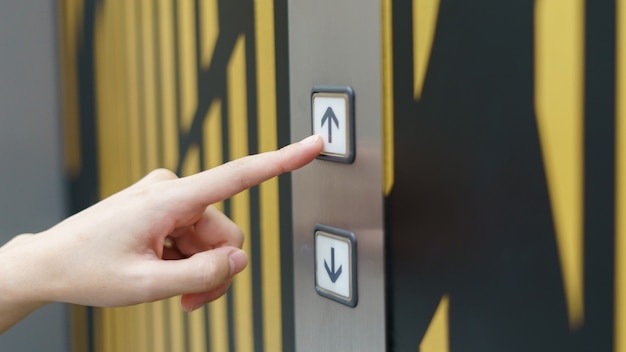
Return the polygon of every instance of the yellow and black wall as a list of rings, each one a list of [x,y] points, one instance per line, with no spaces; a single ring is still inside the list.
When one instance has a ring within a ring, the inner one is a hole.
[[[626,46],[626,4],[622,1],[446,1],[393,1],[394,186],[388,198],[388,299],[391,351],[626,351],[624,238],[626,163],[624,151]]]
[[[383,0],[381,10],[382,46],[384,123],[389,167],[385,169],[388,341],[389,351],[626,351],[626,225],[626,7],[625,0],[517,0],[513,1]],[[289,77],[287,0],[118,1],[110,0],[58,0],[66,145],[66,164],[73,211],[77,211],[139,179],[153,168],[166,167],[184,176],[247,154],[274,149],[289,143]],[[293,289],[290,178],[285,175],[219,205],[247,234],[245,248],[251,256],[251,266],[237,278],[227,296],[191,314],[183,314],[176,299],[133,307],[113,309],[73,307],[73,351],[290,351],[294,349]]]
[[[176,171],[181,177],[245,155],[275,149],[289,142],[287,102],[286,1],[92,1],[59,1],[63,72],[66,157],[73,211],[78,210],[129,185],[154,168],[163,167]],[[250,254],[251,264],[234,282],[228,294],[213,304],[188,315],[182,312],[177,299],[120,309],[73,308],[73,348],[77,351],[272,351],[293,349],[293,327],[290,265],[291,246],[289,239],[290,219],[289,179],[285,177],[269,182],[224,202],[218,206],[238,224],[247,235],[244,249]]]

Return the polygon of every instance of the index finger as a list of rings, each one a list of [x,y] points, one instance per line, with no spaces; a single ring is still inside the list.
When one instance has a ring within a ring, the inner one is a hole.
[[[229,198],[240,192],[281,174],[300,168],[312,161],[321,152],[323,145],[323,139],[318,135],[313,135],[299,142],[291,144],[279,150],[252,155],[237,159],[203,172],[173,181],[164,191],[178,201],[185,202],[193,207],[198,206],[207,206]]]

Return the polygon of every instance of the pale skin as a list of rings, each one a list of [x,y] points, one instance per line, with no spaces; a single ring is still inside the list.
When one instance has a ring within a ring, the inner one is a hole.
[[[234,223],[212,205],[273,177],[299,168],[311,162],[321,151],[323,143],[319,136],[312,136],[279,150],[246,157],[191,176],[180,178],[168,170],[155,170],[136,183],[41,233],[19,235],[0,248],[0,334],[34,310],[50,302],[62,302],[103,307],[115,307],[155,301],[181,295],[181,306],[186,311],[191,311],[223,295],[227,290],[234,275],[243,270],[248,262],[248,256],[241,249],[245,236]]]

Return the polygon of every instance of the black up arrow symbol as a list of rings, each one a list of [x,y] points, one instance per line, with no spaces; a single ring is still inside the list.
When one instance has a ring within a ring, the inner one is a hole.
[[[330,269],[327,263],[324,259],[325,268],[333,284],[334,283],[335,283],[341,274],[342,272],[342,267],[341,265],[335,273],[335,260],[334,247],[331,247],[331,267]]]
[[[333,121],[338,129],[339,127],[338,120],[331,107],[328,107],[322,118],[321,122],[321,126],[322,128],[327,121],[328,121],[328,142],[332,144],[332,123]]]

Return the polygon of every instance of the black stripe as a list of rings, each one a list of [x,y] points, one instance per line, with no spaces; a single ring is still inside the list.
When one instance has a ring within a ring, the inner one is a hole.
[[[161,332],[164,336],[164,344],[166,347],[167,345],[170,350],[174,349],[172,345],[171,332],[171,327],[170,323],[171,319],[169,309],[169,302],[167,301],[163,301],[165,302],[161,305],[161,309],[163,309],[163,313],[164,319],[163,329]]]
[[[233,294],[232,287],[235,285],[233,285],[226,295],[227,305],[227,312],[228,322],[227,320],[228,328],[228,344],[230,352],[235,352],[235,335],[234,328],[235,330],[234,317]]]
[[[255,187],[250,190],[250,201],[249,205],[250,217],[250,231],[249,240],[251,245],[252,305],[254,351],[260,352],[264,351],[263,336],[263,318],[262,263],[260,223],[260,201],[259,188]],[[246,77],[248,124],[248,154],[258,154],[258,115],[256,61],[256,39],[253,1],[247,1],[244,10],[240,14],[246,18],[242,21],[246,26],[245,35]]]
[[[146,340],[147,348],[148,351],[154,351],[154,338],[149,337],[154,333],[151,328],[153,327],[152,323],[153,323],[155,319],[154,316],[154,309],[156,308],[154,304],[150,303],[143,303],[145,307],[147,312],[146,315],[146,320],[142,323],[150,327]]]
[[[585,145],[584,149],[585,161],[584,193],[585,203],[584,213],[585,253],[585,332],[586,350],[613,351],[613,333],[614,301],[615,188],[615,29],[615,0],[605,0],[603,1],[587,1],[585,15],[585,46]]]
[[[229,139],[229,129],[228,118],[229,114],[228,103],[229,96],[224,91],[223,96],[222,113],[221,117],[222,121],[222,160],[228,160],[230,156]],[[235,332],[233,298],[233,286],[232,284],[226,295],[227,321],[226,323],[228,328],[228,339],[229,351],[235,352]],[[232,208],[230,198],[223,201],[224,207],[224,214],[230,218],[232,215]],[[225,80],[224,85],[225,87]]]
[[[211,305],[207,304],[206,306],[205,304],[204,317],[203,315],[205,326],[204,332],[205,336],[205,349],[206,351],[210,351],[211,341],[211,335],[209,334],[210,322],[209,310],[211,309]]]
[[[282,321],[282,340],[283,351],[295,351],[294,308],[293,256],[293,235],[291,192],[291,176],[288,174],[279,176],[279,203],[280,225],[281,289]],[[278,146],[281,147],[290,143],[289,81],[288,62],[288,27],[287,0],[276,0],[274,4],[275,33],[276,97],[277,121],[277,132]]]
[[[98,200],[99,181],[97,153],[95,94],[94,47],[94,33],[96,4],[94,0],[86,0],[83,9],[83,33],[77,39],[83,39],[77,44],[78,80],[78,112],[80,120],[79,129],[81,157],[81,164],[80,175],[75,179],[69,180],[70,196],[70,212],[75,213],[97,202]]]
[[[77,46],[78,78],[78,95],[77,100],[80,123],[79,127],[81,158],[81,167],[79,177],[69,180],[70,212],[75,213],[97,202],[98,198],[99,182],[97,155],[95,94],[94,47],[94,32],[96,4],[96,0],[85,0],[83,10],[83,35],[74,38],[79,41]],[[87,307],[87,342],[89,351],[95,351],[95,334],[94,307]]]
[[[190,351],[191,346],[190,325],[190,316],[188,313],[184,313],[181,309],[181,311],[179,314],[183,315],[182,316],[184,335],[184,350],[188,352]]]

